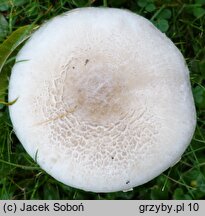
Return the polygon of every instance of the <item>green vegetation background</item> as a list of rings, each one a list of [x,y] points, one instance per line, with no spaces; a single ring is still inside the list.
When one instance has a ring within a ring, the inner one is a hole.
[[[205,0],[119,0],[29,0],[0,0],[0,199],[205,199]],[[191,143],[181,159],[176,165],[146,184],[136,188],[132,191],[125,193],[121,192],[113,193],[96,193],[86,192],[63,185],[44,172],[30,157],[25,151],[12,130],[12,125],[10,121],[8,112],[7,95],[8,83],[11,70],[15,60],[15,56],[25,40],[29,37],[30,33],[35,29],[35,25],[39,25],[48,19],[71,9],[86,6],[104,6],[122,8],[126,8],[147,18],[151,21],[174,42],[184,55],[191,73],[191,81],[197,112],[197,125],[195,134]]]

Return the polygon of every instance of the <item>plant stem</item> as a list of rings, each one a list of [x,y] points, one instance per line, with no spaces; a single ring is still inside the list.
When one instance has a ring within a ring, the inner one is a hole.
[[[103,5],[104,7],[108,7],[107,0],[103,0]]]

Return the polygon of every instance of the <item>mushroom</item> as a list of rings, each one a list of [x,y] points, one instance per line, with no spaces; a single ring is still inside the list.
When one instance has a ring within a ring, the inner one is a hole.
[[[148,20],[127,10],[108,8],[84,8],[72,10],[57,17],[46,23],[35,32],[19,53],[12,71],[9,87],[9,101],[19,98],[10,108],[10,116],[16,134],[26,150],[48,174],[67,185],[88,191],[99,192],[110,192],[128,190],[151,180],[173,165],[178,161],[190,142],[194,132],[196,121],[196,115],[189,77],[189,72],[184,59],[182,55],[175,45]]]

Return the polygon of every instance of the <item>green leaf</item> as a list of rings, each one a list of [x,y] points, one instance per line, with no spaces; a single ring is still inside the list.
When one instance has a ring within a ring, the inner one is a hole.
[[[166,189],[162,191],[162,187],[161,189],[158,185],[156,185],[152,188],[151,192],[150,197],[151,195],[151,199],[156,200],[162,199],[160,200],[164,199],[168,199],[168,190]]]
[[[10,8],[9,1],[5,0],[1,0],[0,3],[0,11],[6,11]]]
[[[13,51],[22,43],[27,39],[31,36],[30,35],[32,32],[36,27],[33,25],[27,25],[19,28],[10,35],[0,46],[0,76],[3,67],[6,61]]]
[[[147,4],[148,2],[145,0],[138,0],[137,3],[139,7],[144,8]]]
[[[158,14],[157,18],[158,17],[162,19],[170,19],[172,15],[172,13],[170,9],[164,9]]]
[[[0,42],[4,40],[3,39],[7,36],[8,32],[8,23],[4,16],[1,14],[0,15]]]
[[[204,9],[200,7],[195,7],[193,10],[193,14],[196,18],[203,17],[201,16],[205,15],[205,9]]]
[[[31,1],[29,0],[11,0],[13,1],[9,0],[0,0],[0,11],[7,11],[12,7],[17,6],[15,7],[21,6],[26,3],[28,3]]]
[[[196,86],[193,91],[195,102],[200,104],[203,100],[203,94],[204,92],[202,88],[200,87],[202,86]]]
[[[168,21],[165,19],[157,19],[157,21],[155,23],[156,27],[160,29],[162,32],[166,32],[168,30],[169,26]]]
[[[13,0],[13,5],[19,7],[17,6],[21,6],[32,1],[28,0]]]
[[[45,184],[44,188],[43,186],[44,199],[49,200],[55,200],[53,199],[57,200],[60,199],[60,196],[58,192],[58,188],[56,186],[49,183],[47,183],[48,184]]]
[[[196,0],[195,3],[197,4],[201,4],[201,5],[205,4],[205,0]]]
[[[10,74],[11,73],[6,70],[2,70],[5,64],[9,57],[16,48],[27,39],[36,27],[33,25],[29,25],[21,27],[12,33],[0,46],[0,102],[1,106],[6,103],[4,102],[6,94],[6,93],[8,86],[8,74]]]
[[[184,192],[182,188],[178,188],[174,190],[173,197],[174,200],[192,200],[192,198],[189,194],[185,193]]]
[[[152,12],[156,10],[156,6],[152,3],[150,3],[146,5],[145,10],[148,12]]]
[[[193,90],[194,99],[196,104],[196,106],[201,108],[205,107],[205,92],[204,88],[203,88],[200,86],[196,86]]]

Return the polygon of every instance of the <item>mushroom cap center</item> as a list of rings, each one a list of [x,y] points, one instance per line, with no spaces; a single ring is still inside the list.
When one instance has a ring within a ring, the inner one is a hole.
[[[75,73],[75,78],[70,79],[70,86],[72,90],[72,94],[70,94],[73,102],[73,106],[76,108],[76,112],[81,118],[81,120],[90,121],[97,123],[102,123],[111,118],[113,122],[113,120],[118,120],[119,116],[123,113],[123,101],[125,90],[125,86],[122,80],[116,74],[116,70],[106,65],[91,65],[91,67],[77,73]]]

